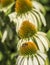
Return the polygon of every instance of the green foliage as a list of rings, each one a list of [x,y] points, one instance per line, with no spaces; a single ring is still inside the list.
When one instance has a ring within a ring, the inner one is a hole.
[[[47,36],[50,41],[50,29],[47,33]]]
[[[13,21],[10,21],[9,17],[5,15],[5,13],[4,12],[0,12],[0,41],[1,39],[0,44],[0,51],[1,49],[0,54],[0,59],[1,65],[15,65],[15,58],[17,51],[17,46],[16,48],[17,44],[17,39],[16,26]],[[4,35],[5,29],[7,31],[7,35],[6,38],[4,36]],[[6,39],[4,39],[4,41],[2,41],[3,37]]]
[[[12,8],[10,8],[5,14],[3,11],[1,12],[0,10],[0,65],[15,65],[16,61],[17,50],[18,36],[16,32],[16,24],[12,21],[10,21],[10,17],[9,19],[8,15],[5,15],[8,14],[14,11],[15,7],[14,9],[14,5],[13,4]],[[47,32],[47,36],[50,41],[50,0],[37,0],[40,1],[41,5],[42,3],[46,9],[46,15],[45,16],[47,25],[44,29],[44,27],[42,27],[42,31]],[[49,48],[48,55],[49,61],[50,59],[50,50]],[[8,34],[5,34],[5,30],[6,32]],[[15,1],[17,0],[13,0]],[[1,7],[1,6],[0,5],[0,7]],[[4,40],[4,38],[5,38],[5,39]]]

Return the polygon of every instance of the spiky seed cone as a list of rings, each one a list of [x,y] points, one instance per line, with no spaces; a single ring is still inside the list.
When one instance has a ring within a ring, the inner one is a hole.
[[[22,23],[18,33],[20,38],[27,38],[32,36],[37,32],[37,28],[34,26],[36,25],[34,25],[30,22],[26,20],[27,21],[25,21]]]
[[[21,45],[23,46],[21,46],[19,51],[21,55],[30,55],[36,53],[36,52],[38,49],[35,43],[33,42],[27,42],[23,44]]]
[[[17,0],[16,3],[15,7],[15,11],[19,14],[25,13],[26,12],[32,9],[32,4],[30,0]]]

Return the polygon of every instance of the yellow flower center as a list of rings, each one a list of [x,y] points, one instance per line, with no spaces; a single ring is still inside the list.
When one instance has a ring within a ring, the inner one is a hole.
[[[38,49],[35,43],[33,42],[27,42],[23,44],[20,48],[19,53],[22,55],[30,55],[36,53],[36,52]]]
[[[32,4],[30,0],[18,0],[16,1],[15,10],[19,15],[28,11],[32,9]]]
[[[32,22],[26,21],[24,21],[21,25],[21,26],[18,32],[20,38],[27,38],[32,36],[37,32],[37,28],[35,27],[36,26],[31,23]]]
[[[0,4],[4,7],[8,5],[14,1],[15,0],[0,0]]]

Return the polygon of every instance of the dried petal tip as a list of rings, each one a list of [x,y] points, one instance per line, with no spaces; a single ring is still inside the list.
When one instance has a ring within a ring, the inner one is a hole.
[[[37,28],[35,27],[36,26],[31,23],[32,22],[26,21],[24,21],[21,25],[21,26],[18,32],[19,33],[19,37],[22,38],[27,38],[32,36],[37,32]]]
[[[27,43],[23,43],[22,46],[21,46],[19,51],[21,55],[30,55],[36,53],[36,52],[38,49],[35,43],[33,42],[25,42]]]
[[[30,0],[17,0],[16,3],[15,7],[15,11],[19,14],[25,13],[26,12],[32,9],[32,4]]]

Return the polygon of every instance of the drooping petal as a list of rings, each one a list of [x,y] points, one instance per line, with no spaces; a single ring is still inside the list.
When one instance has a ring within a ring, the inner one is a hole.
[[[41,21],[45,27],[46,25],[46,21],[43,15],[39,10],[33,9],[33,13],[34,12],[38,13],[39,17],[40,15]]]
[[[38,10],[39,10],[43,13],[47,13],[45,11],[45,7],[44,9],[43,5],[36,1],[32,1],[32,3],[35,9],[36,8]]]
[[[38,51],[37,54],[42,58],[44,59],[42,60],[46,60],[47,56],[46,54]]]
[[[35,35],[34,37],[35,39],[40,51],[43,52],[45,52],[45,49],[41,41],[40,42],[40,38],[39,40]]]
[[[22,65],[27,65],[27,56],[24,60],[24,64]]]
[[[36,57],[33,57],[33,65],[39,65],[37,60]]]
[[[38,59],[40,65],[45,65],[45,62],[44,61],[40,56],[36,55],[36,56]]]
[[[31,58],[29,58],[29,65],[33,65],[33,63]]]
[[[22,62],[24,58],[25,57],[21,56],[17,58],[17,62],[16,63],[17,65],[21,65],[21,61]]]
[[[46,40],[45,36],[40,35],[36,35],[41,41],[44,46],[46,50],[47,52],[49,48],[47,38]]]

